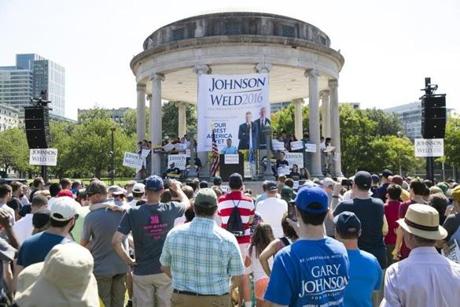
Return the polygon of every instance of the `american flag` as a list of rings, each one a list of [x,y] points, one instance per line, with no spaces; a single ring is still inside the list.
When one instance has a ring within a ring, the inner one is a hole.
[[[219,168],[220,158],[214,129],[212,131],[212,161],[210,169],[210,174],[211,176],[215,176]]]

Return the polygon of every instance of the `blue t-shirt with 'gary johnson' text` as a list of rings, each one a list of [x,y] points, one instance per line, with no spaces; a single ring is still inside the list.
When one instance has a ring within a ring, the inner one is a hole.
[[[348,283],[349,271],[349,264],[347,252],[343,244],[331,238],[328,237],[320,240],[298,240],[293,244],[284,248],[276,255],[269,284],[264,299],[280,305],[299,306],[343,306],[344,290]]]

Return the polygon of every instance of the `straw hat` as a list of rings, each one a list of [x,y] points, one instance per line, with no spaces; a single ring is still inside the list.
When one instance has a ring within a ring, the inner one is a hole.
[[[406,231],[416,236],[427,239],[432,240],[440,240],[444,239],[447,235],[447,231],[441,226],[439,226],[439,215],[437,211],[430,206],[423,204],[414,204],[409,207],[404,219],[401,219],[397,221],[400,226]]]
[[[58,244],[48,254],[44,262],[26,267],[21,273],[18,278],[18,283],[19,287],[15,297],[18,305],[22,307],[42,306],[53,307],[59,307],[63,306],[74,307],[99,307],[99,300],[98,296],[97,283],[92,273],[94,264],[93,258],[89,251],[83,247],[75,243],[68,243],[66,244]]]

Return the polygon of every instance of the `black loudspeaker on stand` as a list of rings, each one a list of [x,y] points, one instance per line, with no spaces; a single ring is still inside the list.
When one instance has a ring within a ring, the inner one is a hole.
[[[49,108],[42,106],[29,106],[25,108],[25,127],[28,144],[30,149],[43,148],[47,148],[50,143],[49,122]]]
[[[50,144],[49,117],[49,109],[48,104],[51,102],[47,100],[47,95],[46,91],[42,91],[40,98],[32,98],[31,101],[32,105],[24,107],[24,118],[26,135],[29,148],[31,149],[48,148]],[[48,182],[47,166],[41,166],[41,175],[45,182]]]
[[[445,129],[447,117],[446,105],[445,94],[439,95],[433,95],[425,96],[422,100],[422,136],[429,139],[434,138],[444,138],[445,134]]]
[[[421,119],[421,133],[424,139],[431,139],[444,138],[447,118],[446,101],[446,94],[434,94],[438,87],[437,85],[431,83],[431,78],[427,77],[425,80],[425,88],[421,91],[425,91],[425,95],[421,97],[422,116]],[[434,179],[434,157],[426,157],[426,178],[432,180]]]

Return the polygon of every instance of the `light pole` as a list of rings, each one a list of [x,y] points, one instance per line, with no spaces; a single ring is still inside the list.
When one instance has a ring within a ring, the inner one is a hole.
[[[115,167],[115,161],[114,142],[114,133],[116,129],[117,128],[113,127],[109,130],[111,130],[111,167],[110,175],[111,181],[111,185],[114,185]]]

